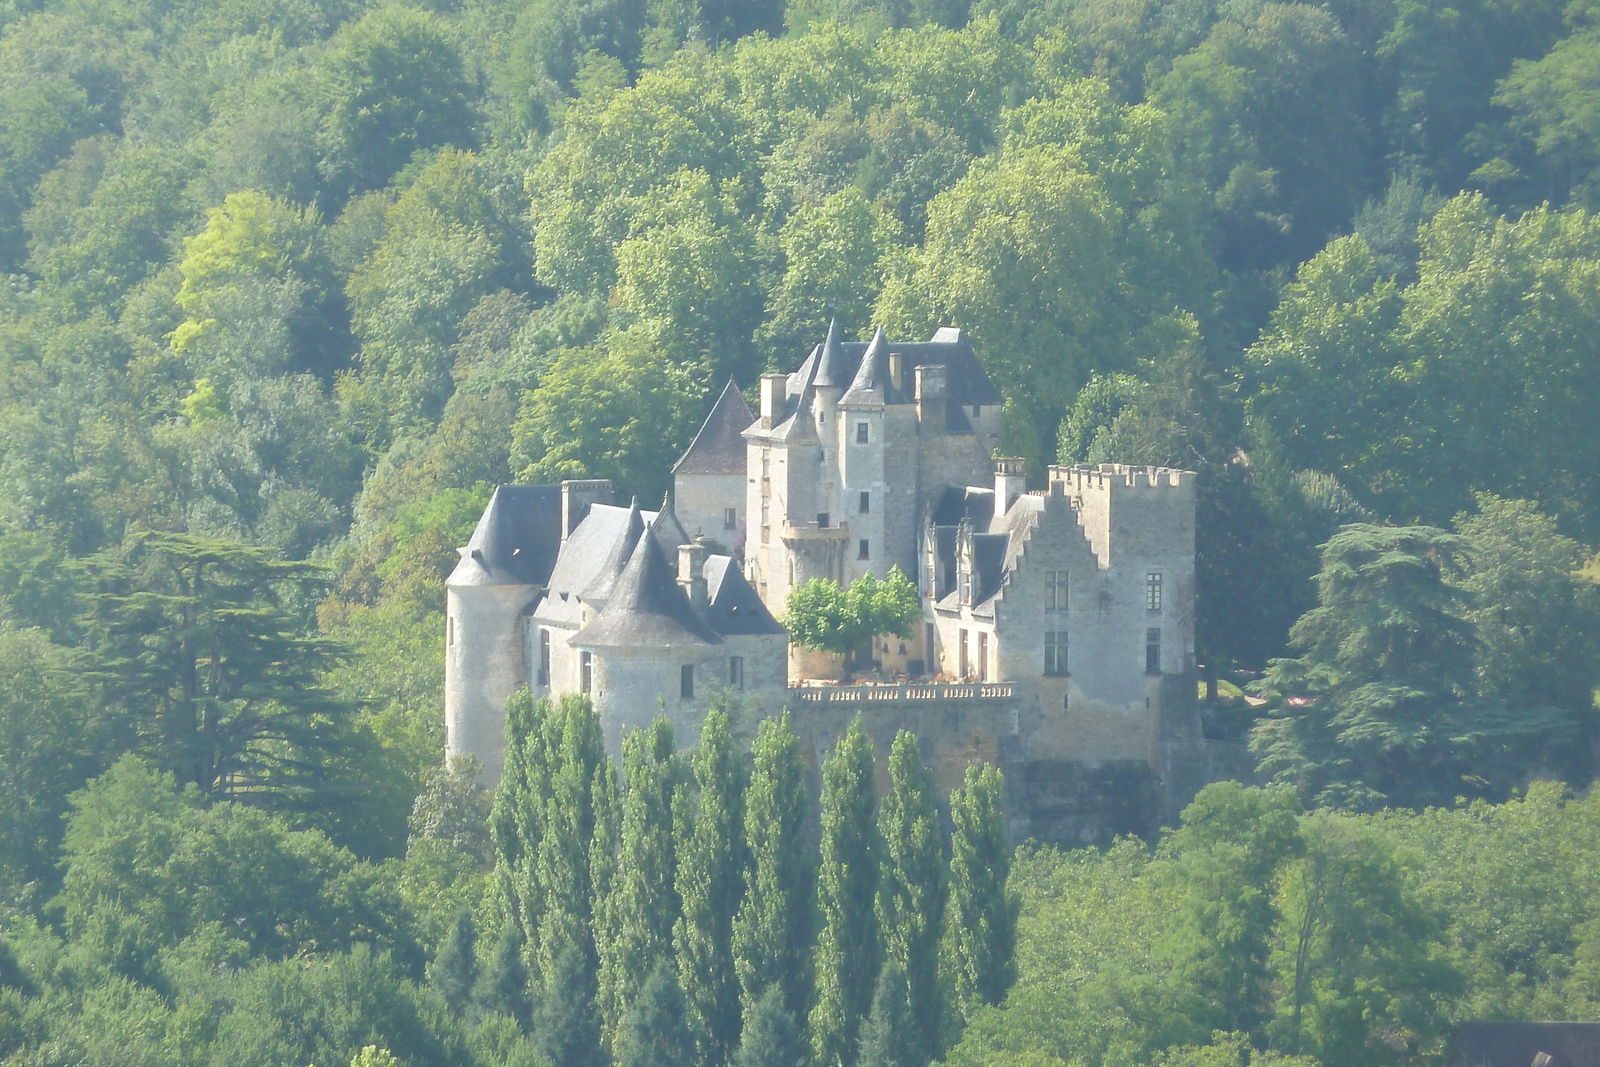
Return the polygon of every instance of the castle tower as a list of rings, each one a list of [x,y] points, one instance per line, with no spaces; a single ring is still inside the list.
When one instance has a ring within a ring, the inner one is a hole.
[[[498,487],[466,547],[460,548],[460,561],[447,579],[445,712],[447,757],[468,753],[482,761],[485,781],[498,781],[504,757],[504,705],[512,694],[530,683],[525,618],[545,586],[565,533],[563,514],[576,512],[573,487],[594,494],[594,483],[565,483],[561,486]]]
[[[688,449],[673,467],[676,515],[690,537],[705,536],[737,558],[743,556],[747,522],[747,450],[741,434],[756,420],[734,382],[730,379]]]

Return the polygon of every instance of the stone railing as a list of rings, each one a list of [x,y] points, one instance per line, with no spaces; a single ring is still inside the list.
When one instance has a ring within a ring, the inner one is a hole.
[[[815,703],[890,703],[1009,699],[1014,696],[1014,684],[1009,682],[981,683],[905,683],[894,685],[877,685],[791,688],[788,695],[791,702],[804,704]]]

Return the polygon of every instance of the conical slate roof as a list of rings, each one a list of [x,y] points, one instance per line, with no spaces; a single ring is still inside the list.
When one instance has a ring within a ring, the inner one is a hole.
[[[817,371],[812,384],[818,387],[832,386],[842,388],[848,385],[851,375],[849,364],[845,356],[836,318],[830,321],[828,333],[820,353]]]
[[[461,559],[445,584],[453,586],[540,585],[548,580],[561,544],[561,493],[559,484],[532,486],[501,486],[496,489],[467,546],[460,549]]]
[[[745,475],[747,446],[742,434],[756,420],[734,381],[730,379],[690,446],[673,468],[673,475]]]
[[[642,537],[612,591],[611,597],[595,619],[572,639],[572,645],[587,648],[656,648],[674,646],[720,644],[721,640],[697,614],[677,581],[673,569],[653,537]]]
[[[854,380],[839,402],[841,406],[856,405],[880,405],[892,401],[889,361],[890,349],[884,329],[880,325],[862,356]]]
[[[644,533],[645,523],[635,496],[631,501],[626,523],[621,537],[613,542],[605,559],[596,571],[593,580],[581,592],[586,599],[604,602],[610,597],[627,563]]]

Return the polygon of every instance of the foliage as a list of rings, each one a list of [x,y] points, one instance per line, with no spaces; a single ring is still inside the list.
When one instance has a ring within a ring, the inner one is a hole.
[[[809,579],[790,590],[784,621],[794,641],[806,646],[848,657],[875,635],[891,635],[909,640],[921,611],[920,595],[915,586],[896,565],[883,580],[869,573],[863,574],[843,590],[832,579]]]
[[[1018,901],[1014,890],[1008,886],[1012,853],[1006,829],[1002,777],[998,770],[988,765],[967,767],[963,787],[951,793],[949,807],[953,827],[950,864],[946,954],[953,977],[954,1007],[968,1022],[980,1006],[999,1004],[1015,977],[1014,958]]]

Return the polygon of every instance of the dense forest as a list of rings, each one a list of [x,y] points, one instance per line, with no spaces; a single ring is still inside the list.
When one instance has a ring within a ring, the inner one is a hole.
[[[1600,656],[1600,420],[1599,19],[1588,0],[435,0],[0,0],[0,806],[0,1061],[18,1064],[550,1064],[1160,1064],[1166,1067],[1425,1062],[1462,1017],[1600,1016],[1600,808],[1562,793],[1592,778]],[[658,730],[611,768],[572,708],[524,707],[525,769],[493,799],[441,762],[444,576],[496,483],[595,476],[651,502],[721,384],[794,367],[834,316],[851,336],[962,326],[1007,399],[1005,449],[1039,479],[1050,462],[1160,462],[1199,471],[1197,638],[1209,735],[1250,741],[1265,788],[1213,786],[1162,840],[1074,854],[1024,847],[1006,889],[993,779],[980,776],[934,818],[915,751],[895,749],[895,789],[878,800],[845,750],[815,813],[774,768],[784,746],[729,710],[729,740],[678,752]],[[771,836],[816,815],[821,841]]]

